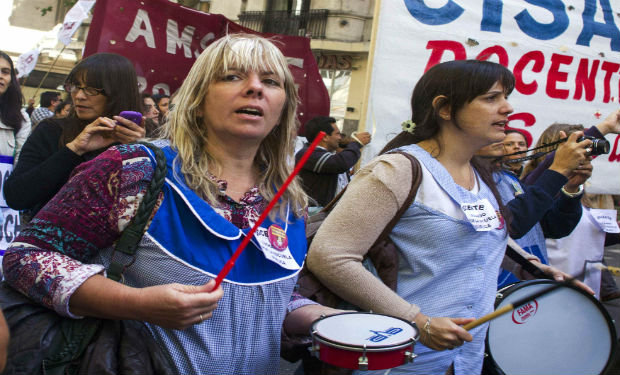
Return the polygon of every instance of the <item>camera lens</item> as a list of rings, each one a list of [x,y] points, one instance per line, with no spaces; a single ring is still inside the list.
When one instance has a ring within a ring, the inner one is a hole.
[[[580,142],[586,139],[592,140],[592,145],[590,146],[591,150],[587,155],[594,156],[605,154],[608,154],[610,151],[610,143],[606,139],[602,139],[590,136],[578,137],[577,142]]]
[[[596,139],[592,140],[592,150],[589,155],[597,155],[608,154],[610,150],[610,144],[607,140],[603,139]]]

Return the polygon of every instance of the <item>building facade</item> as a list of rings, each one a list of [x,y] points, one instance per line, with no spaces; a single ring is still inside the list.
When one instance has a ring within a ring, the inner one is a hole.
[[[37,104],[40,92],[54,90],[64,93],[61,88],[68,73],[80,58],[84,45],[89,22],[85,21],[75,34],[71,43],[66,47],[57,41],[57,33],[66,13],[72,6],[63,0],[9,0],[10,10],[8,24],[4,26],[10,35],[20,36],[16,38],[7,38],[3,40],[0,48],[16,61],[19,55],[36,47],[41,51],[35,69],[22,82],[22,91],[26,99],[33,98]]]
[[[221,15],[254,31],[311,37],[311,46],[330,97],[330,115],[336,118],[343,132],[347,134],[363,129],[364,96],[366,87],[371,33],[375,0],[181,0],[183,5],[207,12]],[[16,60],[19,55],[37,46],[41,51],[35,70],[23,82],[24,97],[38,100],[38,93],[48,90],[61,90],[65,77],[81,57],[90,21],[86,19],[69,45],[64,48],[56,39],[57,31],[71,5],[65,0],[13,0],[8,21],[12,32],[30,36],[28,41],[11,44],[4,41],[1,48]]]

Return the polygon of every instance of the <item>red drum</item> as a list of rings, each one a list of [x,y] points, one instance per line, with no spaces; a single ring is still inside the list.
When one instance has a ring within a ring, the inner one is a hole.
[[[558,289],[516,308],[510,313],[505,314],[491,321],[487,332],[485,368],[484,374],[533,375],[592,375],[604,373],[611,363],[616,345],[616,334],[613,322],[602,305],[590,295],[578,288],[571,286],[563,286]],[[549,280],[532,280],[511,285],[499,290],[495,305],[498,309],[516,300],[533,294],[558,282]]]
[[[393,368],[413,361],[415,355],[413,351],[415,343],[419,337],[419,333],[414,323],[399,318],[379,314],[359,312],[352,312],[323,317],[313,323],[311,333],[313,344],[311,350],[316,357],[322,361],[332,365],[344,368],[359,370],[377,370]]]

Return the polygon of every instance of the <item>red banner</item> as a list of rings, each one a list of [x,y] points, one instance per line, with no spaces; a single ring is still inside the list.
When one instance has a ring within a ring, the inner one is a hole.
[[[298,108],[298,118],[302,124],[318,115],[329,116],[329,96],[318,71],[317,63],[310,49],[310,39],[302,37],[258,33],[230,21],[221,15],[208,14],[174,4],[167,0],[97,0],[84,52],[84,57],[99,52],[108,52],[120,54],[130,59],[134,64],[138,76],[141,91],[170,94],[176,91],[199,54],[213,41],[228,33],[244,32],[263,35],[273,40],[287,58],[296,83],[298,85],[301,102]]]

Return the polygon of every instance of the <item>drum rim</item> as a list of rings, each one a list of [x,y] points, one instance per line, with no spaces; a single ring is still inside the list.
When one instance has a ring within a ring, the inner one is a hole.
[[[602,374],[606,374],[613,363],[614,355],[616,351],[617,342],[618,338],[616,332],[614,320],[611,317],[600,301],[595,298],[582,289],[570,284],[563,285],[580,293],[592,301],[594,304],[602,314],[609,328],[611,339],[610,355],[601,373]],[[549,279],[536,279],[532,280],[527,280],[514,283],[505,286],[497,291],[498,294],[515,286],[514,290],[507,293],[502,293],[502,297],[505,297],[511,294],[515,291],[529,285],[544,284],[549,284],[562,283],[558,281]],[[489,345],[489,330],[487,326],[487,330],[485,340],[485,353],[488,354],[488,359],[492,362],[495,367],[503,372],[492,355]],[[498,303],[498,296],[493,307],[496,308],[501,303],[501,299]]]
[[[419,339],[420,333],[415,322],[410,322],[404,319],[394,316],[386,314],[378,314],[371,312],[345,312],[327,316],[323,316],[313,322],[310,331],[311,337],[315,340],[334,348],[358,352],[385,352],[385,349],[392,349],[394,350],[414,346]],[[359,315],[363,314],[370,315],[381,315],[403,321],[414,329],[415,336],[403,342],[391,345],[380,345],[369,347],[365,347],[360,345],[348,344],[332,340],[323,336],[316,331],[315,327],[318,322],[327,318],[343,315],[353,315],[351,314]]]

